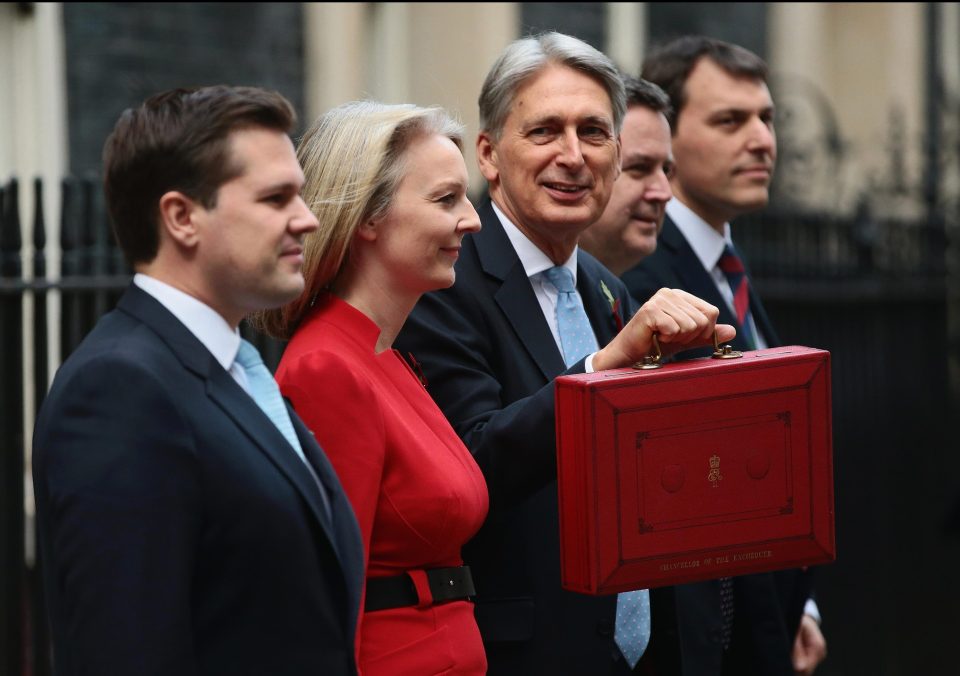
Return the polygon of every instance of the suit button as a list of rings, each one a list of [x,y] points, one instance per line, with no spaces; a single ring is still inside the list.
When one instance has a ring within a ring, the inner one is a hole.
[[[602,619],[597,622],[597,631],[599,635],[604,636],[612,636],[614,632],[614,628],[613,621],[608,619]]]

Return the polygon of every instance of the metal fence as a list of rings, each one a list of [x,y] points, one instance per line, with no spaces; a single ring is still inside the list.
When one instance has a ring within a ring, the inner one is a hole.
[[[949,244],[958,240],[938,215],[910,221],[876,216],[863,209],[849,219],[764,213],[738,220],[733,229],[751,267],[756,285],[783,341],[829,349],[832,362],[834,453],[838,561],[817,571],[817,592],[831,655],[817,672],[823,676],[926,674],[948,673],[955,660],[951,645],[960,625],[956,612],[943,599],[960,597],[955,567],[960,557],[960,532],[954,515],[960,503],[960,455],[949,426],[960,412],[948,374],[951,351],[947,324],[958,308],[951,308],[951,288]]]

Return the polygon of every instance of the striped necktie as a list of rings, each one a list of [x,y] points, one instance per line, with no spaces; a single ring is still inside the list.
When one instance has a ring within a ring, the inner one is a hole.
[[[749,299],[749,281],[742,261],[731,245],[727,244],[717,264],[726,277],[732,292],[734,301],[733,309],[738,323],[738,333],[744,338],[750,349],[756,349],[757,342],[752,329],[753,325]]]

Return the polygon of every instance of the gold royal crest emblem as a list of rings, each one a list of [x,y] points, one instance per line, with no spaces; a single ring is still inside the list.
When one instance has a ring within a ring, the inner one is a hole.
[[[707,478],[711,483],[713,488],[717,488],[720,480],[723,478],[720,471],[720,459],[718,455],[715,454],[710,457],[709,462],[710,470]]]

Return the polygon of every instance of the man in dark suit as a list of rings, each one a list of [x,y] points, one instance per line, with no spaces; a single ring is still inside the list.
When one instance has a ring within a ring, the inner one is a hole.
[[[766,63],[742,47],[703,37],[684,37],[668,43],[645,59],[642,76],[666,90],[671,99],[672,148],[677,165],[671,181],[673,194],[656,251],[622,276],[634,297],[641,301],[663,286],[683,289],[720,307],[720,320],[738,327],[733,347],[743,350],[779,345],[778,337],[750,281],[731,235],[730,221],[737,216],[766,206],[776,154],[774,105],[766,83]],[[792,570],[681,586],[663,590],[652,597],[653,623],[669,629],[654,635],[652,650],[672,644],[683,656],[683,674],[810,674],[825,655],[826,645],[819,628],[819,613],[810,599],[810,574],[805,571]],[[732,592],[732,605],[721,601],[723,594]]]
[[[577,247],[579,234],[603,212],[620,167],[619,133],[625,109],[623,84],[609,59],[578,39],[551,33],[512,42],[490,70],[480,96],[481,131],[477,142],[478,160],[492,199],[479,209],[482,231],[464,238],[453,287],[425,295],[414,309],[396,343],[402,354],[412,354],[424,374],[429,391],[476,458],[490,487],[490,513],[482,530],[463,550],[477,588],[476,613],[487,654],[490,674],[604,674],[629,672],[615,625],[618,597],[589,597],[560,589],[554,400],[554,379],[559,375],[627,366],[647,355],[655,331],[668,348],[709,342],[717,309],[684,292],[661,290],[638,311],[618,278]],[[578,334],[564,329],[571,307],[584,327]],[[635,658],[647,643],[625,649]],[[722,337],[732,335],[732,327],[717,325]]]
[[[301,237],[319,224],[298,195],[304,179],[287,133],[296,119],[289,103],[276,92],[223,86],[161,93],[122,114],[105,146],[105,186],[116,237],[137,274],[115,310],[104,317],[60,369],[36,422],[33,462],[40,549],[58,674],[144,675],[355,674],[354,639],[363,569],[362,545],[354,515],[323,452],[281,396],[253,346],[241,340],[237,328],[245,314],[289,301],[303,290]]]

